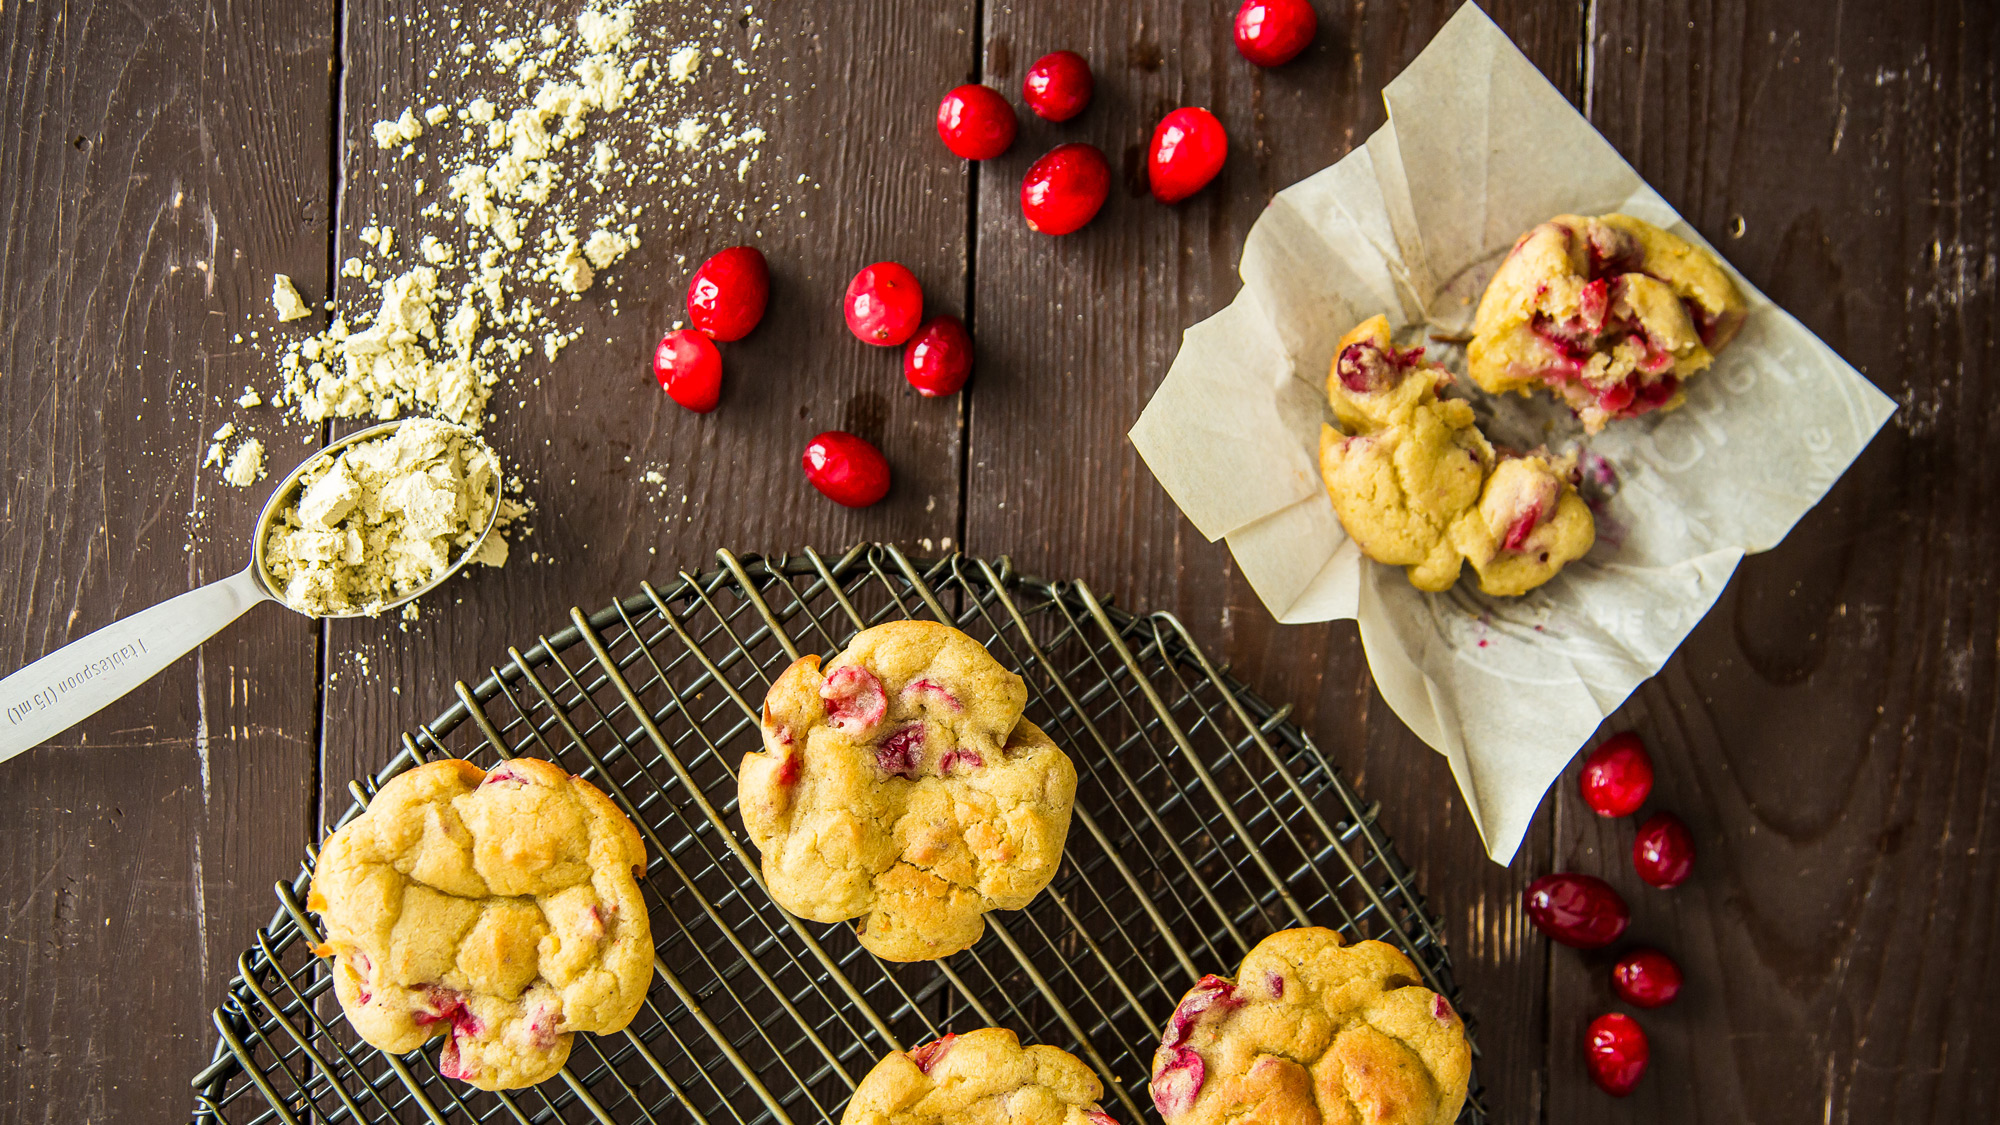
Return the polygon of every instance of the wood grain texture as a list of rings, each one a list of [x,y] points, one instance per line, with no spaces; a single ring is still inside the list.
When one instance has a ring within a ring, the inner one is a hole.
[[[0,1122],[176,1118],[213,1040],[207,1016],[279,878],[396,741],[536,630],[730,548],[770,550],[883,538],[922,552],[956,546],[1090,584],[1133,609],[1172,609],[1233,672],[1293,712],[1371,799],[1446,925],[1495,1121],[1769,1122],[1984,1121],[2000,1117],[2000,988],[1993,747],[2000,728],[2000,601],[1994,589],[1996,287],[2000,287],[2000,18],[1977,0],[1913,0],[1890,11],[1789,0],[1508,0],[1485,8],[1644,174],[1751,278],[1899,400],[1898,417],[1780,548],[1751,560],[1671,664],[1606,725],[1645,732],[1660,770],[1655,802],[1689,821],[1702,852],[1693,881],[1672,893],[1643,888],[1629,871],[1632,822],[1591,818],[1564,776],[1511,869],[1487,863],[1442,760],[1411,736],[1375,692],[1352,625],[1274,626],[1221,547],[1200,540],[1123,437],[1171,363],[1182,330],[1232,299],[1242,239],[1272,193],[1338,159],[1383,122],[1379,92],[1458,6],[1451,0],[1320,3],[1321,35],[1306,57],[1273,72],[1249,67],[1230,47],[1227,3],[932,0],[853,4],[652,5],[658,45],[698,39],[745,58],[750,73],[689,90],[688,113],[756,118],[771,134],[742,181],[732,156],[665,156],[643,247],[569,310],[588,330],[555,361],[525,360],[487,430],[540,505],[510,567],[459,581],[416,622],[307,623],[268,606],[86,726],[12,764],[1,805]],[[574,14],[577,0],[439,4],[167,0],[132,7],[0,1],[0,96],[17,125],[0,139],[0,664],[9,669],[115,617],[238,567],[263,490],[232,491],[196,464],[226,417],[271,444],[273,480],[332,432],[228,405],[244,384],[270,388],[269,273],[289,272],[312,300],[340,291],[333,266],[379,220],[413,243],[424,198],[367,134],[376,118],[499,89],[454,51]],[[1604,873],[1633,901],[1631,939],[1673,952],[1690,978],[1678,1004],[1641,1017],[1653,1038],[1653,1071],[1636,1096],[1613,1102],[1583,1074],[1582,1028],[1613,1001],[1604,956],[1547,946],[1523,921],[1518,894],[1529,877],[1557,867]],[[770,317],[750,339],[727,347],[724,408],[695,418],[661,397],[646,367],[699,259],[746,240],[763,247],[776,272]],[[915,268],[936,311],[967,312],[979,349],[969,393],[937,403],[907,390],[895,351],[865,348],[841,326],[838,298],[856,268],[889,257]],[[978,77],[1010,95],[1036,56],[1080,50],[1097,70],[1096,103],[1060,127],[1025,114],[1013,151],[972,171],[936,142],[930,111],[949,86]],[[1121,181],[1098,221],[1063,240],[1026,231],[1016,197],[1027,164],[1069,139],[1099,144]],[[1174,209],[1145,195],[1142,152],[1153,123],[1176,104],[1206,104],[1231,131],[1231,160],[1218,184]],[[805,440],[836,426],[880,440],[898,475],[887,503],[851,513],[813,494],[796,467]]]
[[[1538,1114],[1544,1076],[1540,1021],[1545,963],[1517,908],[1521,871],[1546,861],[1548,833],[1538,825],[1513,872],[1490,865],[1457,799],[1445,762],[1410,735],[1374,691],[1353,625],[1277,626],[1236,572],[1224,545],[1206,543],[1161,490],[1124,436],[1173,361],[1183,329],[1226,306],[1241,286],[1235,270],[1244,238],[1272,194],[1336,161],[1385,121],[1379,89],[1420,51],[1457,4],[1321,5],[1321,34],[1307,54],[1282,69],[1260,70],[1237,56],[1220,6],[1156,1],[1123,5],[988,4],[985,81],[1014,96],[1025,69],[1043,53],[1067,47],[1086,55],[1098,76],[1095,99],[1083,116],[1058,126],[1027,116],[1014,150],[980,168],[975,324],[979,354],[972,392],[965,539],[974,553],[1009,553],[1029,572],[1082,579],[1133,607],[1178,611],[1199,640],[1266,696],[1298,704],[1298,720],[1384,809],[1384,824],[1445,921],[1473,1017],[1489,1027],[1479,1071],[1502,1121]],[[1017,208],[1020,176],[1049,147],[1075,139],[1099,145],[1122,178],[1101,215],[1082,231],[1056,240],[1027,230]],[[1222,120],[1231,138],[1230,159],[1215,184],[1176,208],[1157,205],[1145,188],[1144,147],[1161,115],[1186,103],[1206,106]],[[1584,11],[1580,3],[1495,4],[1488,9],[1561,89],[1577,94]]]
[[[565,627],[572,604],[593,610],[653,579],[714,566],[716,548],[772,552],[880,539],[919,549],[956,536],[961,429],[958,400],[921,400],[902,379],[900,350],[864,346],[845,329],[840,300],[853,273],[874,260],[897,259],[917,272],[936,311],[958,311],[964,287],[967,172],[937,143],[924,107],[971,68],[970,2],[954,5],[758,5],[759,22],[740,23],[740,3],[649,7],[656,67],[681,42],[724,48],[693,89],[688,112],[711,122],[725,109],[770,131],[757,164],[738,182],[736,154],[681,153],[661,158],[664,171],[697,181],[658,189],[659,207],[643,215],[644,245],[569,309],[589,330],[552,364],[537,356],[522,362],[517,388],[496,394],[488,435],[539,507],[509,566],[459,582],[406,633],[388,622],[335,622],[328,637],[325,813],[330,822],[349,804],[344,781],[378,769],[410,730],[453,703],[452,682],[507,659],[506,648]],[[575,3],[532,13],[472,4],[429,7],[360,3],[349,6],[344,130],[350,190],[342,205],[343,255],[365,251],[354,236],[377,215],[411,235],[419,227],[405,175],[377,174],[388,163],[367,134],[372,122],[410,105],[459,104],[486,88],[451,78],[469,67],[451,54],[456,44],[530,31],[550,15],[567,20]],[[725,392],[720,410],[696,417],[663,396],[649,370],[659,336],[684,315],[688,273],[711,253],[741,241],[760,246],[775,272],[769,314],[750,338],[725,347]],[[805,481],[798,461],[809,438],[826,429],[847,429],[877,442],[891,459],[896,484],[882,505],[850,512],[819,496]],[[638,143],[630,116],[603,121],[628,152]],[[751,73],[738,76],[724,62],[741,57]],[[661,471],[665,486],[645,483],[646,470]],[[739,222],[733,203],[752,203]]]
[[[263,489],[233,490],[197,467],[213,431],[259,366],[237,334],[266,323],[271,271],[313,276],[326,270],[331,4],[165,4],[144,12],[122,4],[0,5],[0,92],[10,124],[0,141],[0,569],[0,667],[11,669],[117,618],[242,567]],[[247,918],[268,914],[270,882],[295,868],[312,807],[315,638],[309,623],[265,606],[125,699],[48,745],[9,763],[0,797],[0,887],[5,901],[0,960],[0,1121],[166,1120],[187,1110],[186,1075],[206,1061],[214,1036],[206,1015],[233,970]]]
[[[1877,7],[1599,3],[1592,108],[1599,127],[1745,274],[1899,401],[1899,413],[1832,493],[1775,551],[1746,560],[1728,592],[1675,658],[1619,717],[1651,738],[1661,777],[1652,806],[1676,810],[1692,827],[1702,854],[1692,882],[1669,894],[1644,888],[1629,873],[1630,822],[1596,823],[1563,786],[1556,845],[1559,864],[1612,872],[1634,905],[1633,936],[1679,956],[1691,982],[1684,1000],[1642,1018],[1653,1038],[1654,1076],[1614,1112],[1584,1083],[1577,1043],[1589,1018],[1610,1007],[1604,959],[1556,950],[1551,977],[1551,1120],[1827,1122],[1991,1120],[2000,1109],[2000,1037],[1987,1016],[2000,997],[1991,951],[1996,940],[1996,613],[1992,571],[1995,398],[1996,96],[2000,22],[1990,4],[1946,3]]]

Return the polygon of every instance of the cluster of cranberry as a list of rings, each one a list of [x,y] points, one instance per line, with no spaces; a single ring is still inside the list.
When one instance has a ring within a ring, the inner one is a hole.
[[[1629,924],[1630,912],[1622,896],[1606,882],[1591,875],[1570,872],[1547,875],[1532,882],[1524,893],[1524,906],[1531,922],[1553,940],[1581,949],[1599,949],[1619,939]],[[1638,734],[1626,732],[1612,736],[1587,757],[1579,783],[1585,801],[1599,817],[1624,817],[1634,813],[1645,803],[1653,785],[1653,766]],[[1650,1052],[1645,1030],[1630,1016],[1615,1012],[1601,1015],[1588,1026],[1585,1056],[1593,1079],[1605,1092],[1622,1097],[1632,1092],[1646,1069]],[[1658,811],[1641,825],[1634,838],[1632,860],[1637,874],[1649,885],[1664,889],[1680,885],[1691,873],[1695,852],[1692,833],[1672,812]],[[1637,1008],[1652,1009],[1667,1004],[1679,994],[1683,978],[1677,964],[1663,952],[1642,948],[1626,954],[1613,966],[1612,984],[1619,997]]]
[[[716,341],[733,342],[746,336],[760,322],[768,303],[770,276],[765,257],[752,246],[727,248],[702,264],[691,279],[687,300],[690,328],[669,332],[656,347],[653,370],[663,390],[678,404],[699,414],[714,410],[720,399],[722,364]],[[909,269],[895,262],[878,262],[860,271],[849,284],[844,300],[846,324],[856,337],[872,346],[907,346],[904,356],[904,376],[920,394],[930,398],[955,393],[965,384],[972,367],[972,343],[963,323],[946,314],[924,321],[921,286]],[[873,444],[846,431],[826,431],[809,441],[801,461],[807,478],[821,493],[848,507],[866,507],[879,501],[888,491],[891,475],[885,458]]]
[[[1030,229],[1050,235],[1067,235],[1090,223],[1108,199],[1111,177],[1108,162],[1099,147],[1074,141],[1057,146],[1030,165],[1019,190],[1022,213]],[[1217,177],[1227,156],[1227,135],[1219,120],[1205,108],[1188,106],[1169,112],[1152,131],[1147,168],[1151,192],[1161,203],[1174,204],[1191,196]],[[1013,108],[999,92],[978,83],[953,88],[939,104],[936,121],[939,136],[953,155],[981,162],[1003,155],[1014,142],[1019,125]],[[1233,34],[1240,54],[1266,68],[1285,64],[1304,50],[1317,32],[1317,17],[1308,0],[1245,0],[1236,17]],[[1086,109],[1095,87],[1088,61],[1065,49],[1041,57],[1029,68],[1023,81],[1022,98],[1036,115],[1053,122],[1069,121]]]
[[[740,340],[762,319],[768,300],[771,276],[763,254],[750,246],[725,249],[699,266],[691,281],[687,300],[690,328],[669,332],[656,347],[653,370],[662,388],[676,403],[699,414],[714,410],[720,401],[723,363],[716,343]],[[972,370],[972,341],[962,321],[945,314],[924,321],[922,288],[910,270],[895,262],[876,262],[858,273],[845,291],[844,310],[847,326],[865,344],[903,348],[906,381],[925,397],[949,396],[962,388]],[[1111,172],[1099,148],[1073,142],[1053,149],[1032,165],[1022,183],[1021,207],[1031,229],[1053,235],[1068,234],[1091,222],[1108,197]],[[1147,172],[1153,195],[1169,205],[1186,199],[1216,178],[1226,157],[1227,137],[1219,121],[1205,109],[1185,106],[1166,115],[1153,132]],[[812,438],[801,459],[807,479],[823,494],[847,507],[866,507],[884,498],[890,486],[890,467],[874,444],[845,431],[829,431]],[[951,152],[970,161],[992,159],[1011,147],[1019,126],[1013,109],[998,91],[973,83],[950,90],[937,110],[937,132]],[[1234,21],[1234,41],[1245,58],[1261,66],[1280,66],[1300,54],[1316,35],[1317,17],[1308,0],[1245,0]],[[1068,121],[1086,109],[1095,87],[1087,60],[1072,51],[1057,51],[1036,61],[1023,80],[1023,98],[1034,112],[1049,121]]]

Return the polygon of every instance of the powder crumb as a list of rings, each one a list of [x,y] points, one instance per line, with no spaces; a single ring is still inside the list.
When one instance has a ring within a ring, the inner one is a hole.
[[[240,396],[236,399],[236,403],[239,408],[248,409],[262,405],[263,401],[262,397],[254,388],[246,386]]]
[[[583,246],[583,253],[593,268],[600,271],[607,269],[628,253],[632,246],[626,238],[608,230],[600,228],[593,231]]]
[[[239,445],[223,473],[225,482],[236,487],[249,487],[265,475],[265,450],[260,440],[252,438]]]
[[[672,136],[677,152],[698,148],[711,127],[692,116],[681,120],[674,129]]]
[[[432,105],[425,111],[424,120],[429,126],[435,126],[444,122],[449,116],[449,111],[444,105]]]
[[[378,148],[389,149],[412,142],[422,134],[423,127],[412,110],[406,108],[398,119],[377,121],[371,130]]]
[[[698,46],[690,44],[679,48],[670,55],[667,65],[669,78],[677,84],[684,84],[692,81],[698,74],[701,64],[701,54]]]
[[[629,7],[606,12],[584,11],[577,18],[578,32],[588,50],[599,55],[611,51],[625,43],[632,29],[633,13]]]
[[[281,322],[300,319],[308,316],[311,310],[296,289],[291,278],[284,274],[275,274],[271,301]]]

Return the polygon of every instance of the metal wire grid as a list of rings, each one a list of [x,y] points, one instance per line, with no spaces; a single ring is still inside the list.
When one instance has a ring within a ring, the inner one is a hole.
[[[721,556],[722,567],[625,600],[519,651],[413,736],[380,774],[352,785],[351,820],[390,777],[431,758],[547,757],[605,790],[642,829],[651,861],[643,885],[654,929],[656,983],[631,1027],[613,1036],[579,1035],[561,1077],[531,1090],[486,1094],[438,1075],[436,1045],[396,1058],[360,1043],[338,1011],[326,965],[309,952],[320,932],[303,905],[313,861],[276,890],[280,908],[246,953],[214,1020],[220,1036],[213,1063],[195,1077],[197,1122],[677,1122],[794,1125],[836,1121],[850,1091],[880,1056],[958,1030],[994,1024],[1077,1053],[1104,1078],[1107,1108],[1129,1121],[1155,1119],[1144,1087],[1159,1025],[1202,972],[1229,973],[1256,939],[1290,925],[1317,924],[1399,945],[1419,966],[1426,984],[1459,1003],[1438,926],[1362,800],[1300,729],[1213,664],[1171,615],[1136,616],[1104,604],[1082,583],[1049,583],[979,559],[911,560],[892,547],[857,547],[840,558]],[[1058,877],[1025,911],[993,914],[977,947],[941,962],[896,966],[861,951],[848,927],[803,923],[772,904],[735,815],[734,763],[759,745],[757,710],[767,685],[802,652],[834,653],[865,626],[911,616],[953,621],[1029,681],[1029,715],[1069,752],[1080,773],[1074,821]],[[1461,1123],[1485,1122],[1476,1078]]]

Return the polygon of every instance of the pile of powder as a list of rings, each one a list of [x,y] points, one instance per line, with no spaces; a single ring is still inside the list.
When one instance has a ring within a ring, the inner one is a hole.
[[[498,457],[459,428],[419,418],[403,424],[394,433],[346,447],[336,455],[324,455],[302,476],[299,499],[284,508],[266,535],[264,562],[288,605],[311,616],[376,613],[434,580],[478,542],[472,561],[495,567],[506,562],[506,542],[494,534],[479,539],[497,515],[520,514],[521,506],[502,497]]]

